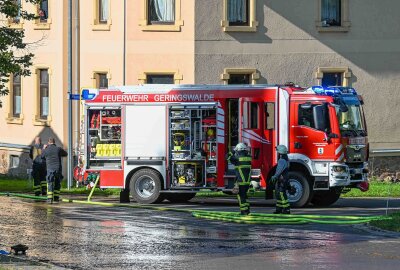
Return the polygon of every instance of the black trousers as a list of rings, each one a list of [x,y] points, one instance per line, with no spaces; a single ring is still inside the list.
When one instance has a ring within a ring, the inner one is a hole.
[[[250,184],[246,182],[239,182],[239,192],[237,196],[241,212],[249,212],[250,210],[250,205],[248,201],[247,203],[248,196],[247,198],[247,194],[249,187]]]
[[[48,171],[47,174],[47,183],[48,187],[47,198],[49,200],[53,200],[58,201],[59,199],[60,194],[61,184],[62,177],[61,172],[57,171]]]
[[[275,191],[276,201],[276,213],[281,213],[285,214],[286,213],[290,213],[290,204],[288,200],[287,193],[286,193],[288,189],[289,185],[289,181],[284,179],[279,179],[277,183]]]
[[[44,166],[33,164],[32,168],[32,172],[31,174],[33,178],[33,189],[36,197],[37,196],[41,195],[46,195],[47,189],[46,174],[46,170]]]

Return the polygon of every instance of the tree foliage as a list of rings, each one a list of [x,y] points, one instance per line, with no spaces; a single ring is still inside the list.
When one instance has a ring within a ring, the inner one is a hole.
[[[18,23],[19,20],[32,20],[37,18],[36,14],[30,13],[22,9],[20,2],[30,3],[35,5],[40,3],[41,0],[0,0],[0,81],[0,97],[8,94],[9,90],[7,86],[11,74],[15,74],[23,76],[29,76],[30,72],[29,68],[32,64],[32,59],[34,55],[29,49],[29,44],[24,41],[25,34],[23,29],[18,29],[9,27],[10,22]],[[0,108],[2,104],[0,99]]]

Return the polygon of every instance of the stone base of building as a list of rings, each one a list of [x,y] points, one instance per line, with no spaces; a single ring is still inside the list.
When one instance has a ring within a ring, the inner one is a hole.
[[[381,180],[385,180],[385,178],[389,177],[393,179],[394,180],[400,180],[400,156],[377,156],[373,157],[370,157],[369,162],[370,175],[374,177],[378,177]]]

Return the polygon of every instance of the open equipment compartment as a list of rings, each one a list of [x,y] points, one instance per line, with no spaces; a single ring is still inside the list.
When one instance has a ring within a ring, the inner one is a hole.
[[[217,178],[217,146],[216,133],[217,129],[216,122],[216,104],[197,104],[193,105],[171,105],[169,108],[169,154],[171,165],[171,188],[188,188],[215,187]]]
[[[87,131],[88,129],[87,144],[88,147],[87,152],[87,169],[97,169],[101,168],[108,169],[121,169],[121,123],[121,107],[94,107],[92,108],[88,108],[88,124]]]

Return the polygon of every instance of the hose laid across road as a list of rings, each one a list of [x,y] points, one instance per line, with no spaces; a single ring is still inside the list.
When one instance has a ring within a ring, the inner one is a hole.
[[[116,203],[98,202],[80,200],[66,199],[62,199],[63,202],[83,204],[104,206],[109,207],[120,207],[144,209],[159,211],[167,211],[191,213],[194,217],[212,220],[248,224],[283,225],[306,224],[310,223],[327,224],[337,224],[341,225],[348,224],[354,224],[367,223],[374,220],[390,220],[392,217],[382,216],[339,216],[317,215],[300,215],[292,214],[288,215],[282,214],[268,214],[254,213],[244,216],[236,212],[213,211],[209,211],[190,209],[186,209],[167,207],[149,205]],[[18,197],[36,200],[46,200],[46,197],[40,197],[23,194],[1,192],[0,196],[5,196]]]

